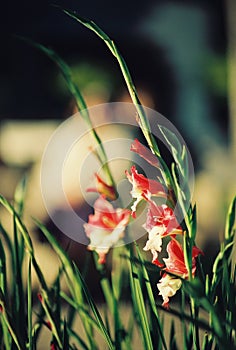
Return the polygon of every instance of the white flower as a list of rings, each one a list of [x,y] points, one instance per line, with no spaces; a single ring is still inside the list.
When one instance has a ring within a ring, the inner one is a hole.
[[[146,251],[150,250],[153,256],[152,262],[155,264],[159,265],[158,258],[158,252],[161,252],[162,248],[162,240],[163,236],[162,235],[165,230],[165,227],[161,226],[154,226],[150,231],[148,235],[148,239],[144,248],[142,249],[145,251]]]
[[[167,274],[165,274],[157,284],[157,288],[159,289],[159,295],[161,295],[163,299],[163,306],[168,308],[169,297],[171,297],[175,295],[178,289],[179,290],[181,288],[182,282],[179,278],[176,278],[171,276]]]

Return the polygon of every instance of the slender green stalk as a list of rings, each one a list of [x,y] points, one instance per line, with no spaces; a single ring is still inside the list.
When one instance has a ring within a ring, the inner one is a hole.
[[[150,304],[151,310],[154,315],[156,320],[157,326],[158,335],[160,336],[163,348],[163,349],[167,350],[167,347],[165,339],[163,332],[161,323],[157,310],[155,302],[151,285],[149,276],[148,275],[142,256],[137,243],[135,241],[135,245],[138,255],[138,256],[141,262],[141,267],[143,275],[143,276],[147,290],[148,299]]]
[[[132,101],[137,111],[137,115],[138,123],[149,146],[152,151],[157,157],[161,165],[160,170],[163,177],[168,188],[171,188],[172,183],[170,173],[168,167],[161,156],[157,143],[151,131],[149,122],[139,98],[137,91],[126,63],[113,40],[98,26],[92,21],[86,20],[79,16],[74,12],[67,10],[63,9],[64,12],[71,17],[91,30],[103,40],[111,52],[117,60],[130,95]]]
[[[141,275],[140,271],[137,267],[133,261],[133,258],[131,250],[130,252],[131,256],[130,257],[130,279],[131,293],[133,301],[133,306],[137,313],[138,323],[141,333],[143,341],[144,348],[148,350],[152,350],[153,346],[150,331],[149,324],[146,311],[142,288],[141,285]]]
[[[181,317],[181,326],[183,338],[183,349],[185,349],[187,350],[187,335],[185,321],[184,317]],[[183,289],[181,289],[181,300],[180,309],[181,315],[183,315],[185,314],[186,302],[185,293]]]
[[[28,327],[28,348],[29,350],[33,350],[32,331],[32,291],[32,287],[31,272],[31,268],[32,264],[31,257],[29,257],[28,271],[27,288],[27,301],[28,299],[27,308]]]
[[[24,350],[23,346],[20,341],[20,340],[17,335],[14,329],[13,328],[11,323],[10,323],[5,310],[4,306],[0,306],[2,307],[1,316],[1,320],[4,325],[4,328],[6,328],[15,344],[16,348],[19,350]]]

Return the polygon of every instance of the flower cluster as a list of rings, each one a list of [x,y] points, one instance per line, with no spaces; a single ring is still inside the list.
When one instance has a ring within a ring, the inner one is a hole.
[[[181,279],[188,279],[189,275],[181,243],[176,239],[176,235],[182,236],[185,234],[183,229],[177,219],[173,208],[165,204],[159,205],[154,201],[155,197],[159,197],[164,198],[166,203],[173,203],[174,201],[167,189],[158,181],[146,178],[143,174],[139,174],[134,164],[129,171],[125,171],[128,181],[132,184],[131,195],[134,201],[130,210],[122,208],[115,209],[108,199],[114,200],[116,192],[113,186],[109,185],[96,173],[96,188],[88,189],[88,191],[97,191],[100,195],[94,205],[94,214],[89,215],[89,220],[84,226],[86,234],[90,241],[88,249],[97,251],[99,258],[98,263],[105,263],[106,259],[106,255],[111,247],[115,245],[124,235],[125,229],[128,224],[131,217],[136,218],[136,214],[137,208],[140,202],[144,201],[148,206],[146,221],[143,226],[148,234],[148,238],[143,249],[145,251],[150,251],[152,255],[152,263],[162,268],[162,276],[157,286],[159,293],[163,299],[163,306],[168,308],[169,298],[173,296],[182,285]],[[131,147],[131,151],[136,152],[154,167],[159,168],[159,162],[152,152],[135,139]],[[192,250],[192,276],[195,276],[196,266],[196,259],[199,254],[203,253],[195,245]],[[168,258],[163,258],[161,263],[159,259],[159,254],[162,250],[163,240],[166,236],[170,238],[166,248],[168,254]]]
[[[133,187],[131,194],[136,200],[132,208],[134,218],[136,207],[140,200],[145,200],[148,204],[148,209],[146,221],[143,226],[148,234],[148,239],[144,248],[143,249],[152,253],[152,262],[163,269],[164,273],[157,286],[159,293],[163,299],[163,307],[169,307],[169,298],[173,296],[182,285],[181,279],[188,279],[189,275],[182,247],[180,243],[176,238],[176,235],[184,236],[184,232],[181,226],[178,222],[173,209],[167,206],[166,204],[158,205],[151,199],[156,196],[160,196],[168,199],[168,195],[162,185],[156,181],[147,179],[143,175],[139,175],[134,167],[131,167],[131,175],[127,174],[128,180],[132,183]],[[158,168],[159,165],[153,154],[136,140],[130,149],[137,153],[151,164]],[[170,240],[166,247],[168,258],[163,258],[163,263],[160,262],[158,258],[159,254],[162,250],[162,241],[168,235]],[[203,252],[199,249],[195,245],[192,250],[192,276],[195,276],[196,266],[196,257]],[[169,202],[173,204],[173,199],[169,198]]]
[[[137,205],[141,200],[145,200],[148,204],[148,209],[146,221],[143,226],[148,234],[148,239],[143,249],[152,253],[152,262],[163,269],[164,273],[157,286],[159,293],[163,299],[163,306],[168,308],[169,298],[173,296],[182,285],[181,278],[188,279],[189,276],[181,243],[176,239],[176,235],[184,236],[184,232],[175,215],[173,208],[167,206],[166,204],[158,205],[154,202],[153,197],[158,196],[166,198],[171,203],[173,203],[173,198],[168,198],[169,195],[162,185],[156,181],[147,179],[142,175],[138,174],[134,166],[131,169],[131,175],[127,174],[128,180],[132,183],[133,187],[131,193],[132,197],[136,200],[132,208],[134,218]],[[130,149],[137,153],[151,164],[158,168],[159,164],[153,154],[136,140]],[[162,250],[162,241],[168,235],[170,240],[166,247],[168,258],[163,258],[163,264],[158,259],[159,254]],[[192,250],[192,276],[195,276],[196,266],[196,259],[198,255],[203,253],[195,245]]]

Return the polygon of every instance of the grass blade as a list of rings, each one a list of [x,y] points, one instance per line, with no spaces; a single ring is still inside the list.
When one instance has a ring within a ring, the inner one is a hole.
[[[53,236],[49,232],[39,221],[35,220],[36,225],[39,227],[55,251],[58,255],[63,265],[65,271],[67,275],[69,282],[68,286],[69,286],[72,294],[76,301],[80,304],[84,304],[83,296],[82,292],[83,292],[99,326],[100,333],[102,334],[108,345],[109,349],[113,349],[113,343],[106,329],[101,317],[86,285],[81,274],[75,264],[72,263],[62,248]],[[93,342],[93,337],[88,328],[86,330],[89,340]],[[83,321],[86,322],[86,318],[83,318]]]
[[[141,286],[141,279],[140,270],[138,270],[137,266],[133,263],[131,258],[130,263],[130,277],[131,293],[134,307],[136,311],[139,323],[139,327],[142,335],[143,340],[144,348],[149,350],[153,349],[152,341],[147,316],[144,299],[143,296],[143,292]]]
[[[0,316],[2,324],[3,324],[3,329],[7,329],[6,330],[10,335],[15,345],[18,350],[24,350],[24,347],[17,335],[11,322],[8,317],[3,300],[1,300],[1,305],[0,303],[1,311]]]
[[[138,255],[138,257],[141,262],[141,266],[142,272],[146,287],[147,291],[148,298],[151,309],[152,312],[155,317],[157,328],[158,333],[161,339],[163,346],[164,349],[167,350],[167,346],[165,340],[165,339],[162,328],[161,321],[160,321],[156,306],[155,300],[154,298],[150,280],[148,275],[147,270],[145,266],[144,261],[142,257],[141,253],[137,244],[135,244]]]
[[[113,343],[107,331],[103,321],[99,312],[96,306],[84,281],[83,278],[78,269],[76,265],[75,267],[75,271],[76,271],[77,278],[82,287],[84,291],[85,296],[90,307],[93,313],[98,324],[99,324],[101,333],[106,341],[109,348],[110,349],[114,349]]]
[[[109,38],[109,36],[100,28],[92,21],[90,21],[79,16],[74,12],[67,10],[63,9],[63,12],[82,24],[86,27],[91,30],[103,40],[113,55],[114,55],[118,62],[129,92],[132,100],[136,108],[138,115],[140,125],[146,139],[149,145],[156,155],[161,156],[156,142],[150,130],[150,125],[140,101],[129,71],[127,66],[123,58],[119,52],[113,40]]]
[[[27,301],[28,299],[27,308],[28,327],[28,348],[29,350],[33,350],[32,330],[32,287],[31,274],[31,270],[32,262],[30,257],[29,259],[28,270],[27,289]]]

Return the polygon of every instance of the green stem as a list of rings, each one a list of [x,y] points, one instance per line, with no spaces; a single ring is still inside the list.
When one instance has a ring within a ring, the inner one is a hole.
[[[149,146],[152,151],[157,157],[163,169],[164,170],[160,169],[163,177],[165,181],[168,188],[172,186],[172,181],[170,173],[168,167],[162,158],[160,153],[159,148],[153,135],[151,131],[150,125],[147,117],[138,95],[137,91],[126,63],[113,40],[99,27],[93,22],[82,18],[75,13],[67,10],[62,10],[71,17],[91,30],[103,40],[113,55],[117,60],[130,95],[132,101],[136,109],[138,118],[138,123]]]
[[[195,350],[200,350],[199,335],[199,328],[196,322],[192,323],[191,324],[193,335],[193,345]],[[191,305],[191,314],[193,319],[196,320],[198,315],[197,314],[197,310],[195,302],[195,299],[191,297],[190,301]]]
[[[32,260],[30,256],[29,259],[28,271],[27,290],[27,296],[28,302],[27,306],[28,316],[27,314],[28,322],[28,336],[29,350],[31,350],[33,349],[32,336],[32,287],[31,274],[31,270]]]

